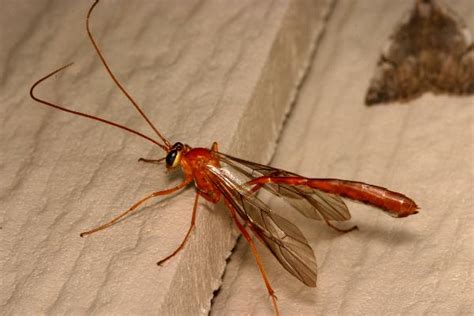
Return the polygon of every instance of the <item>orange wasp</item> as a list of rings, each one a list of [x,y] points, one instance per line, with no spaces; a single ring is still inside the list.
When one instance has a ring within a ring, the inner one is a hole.
[[[87,13],[86,28],[90,40],[107,73],[118,87],[157,135],[159,141],[120,124],[98,117],[69,109],[37,97],[34,93],[35,88],[42,82],[68,67],[72,65],[72,63],[55,70],[37,81],[30,89],[30,96],[38,102],[57,109],[111,125],[139,136],[160,147],[165,153],[165,157],[155,160],[139,158],[139,161],[150,163],[161,163],[164,159],[167,170],[180,168],[184,174],[184,181],[174,187],[149,194],[107,223],[80,234],[83,237],[111,226],[135,210],[145,202],[158,196],[167,195],[182,189],[194,182],[196,193],[190,226],[181,244],[169,255],[156,264],[161,265],[183,249],[195,225],[199,197],[215,204],[223,199],[235,224],[250,246],[273,304],[275,313],[279,315],[276,297],[270,283],[250,232],[267,247],[285,269],[306,285],[312,287],[316,286],[316,260],[312,249],[299,229],[289,221],[273,212],[270,207],[257,197],[257,192],[263,188],[272,194],[282,198],[307,218],[322,220],[332,228],[340,232],[347,232],[357,228],[342,229],[335,226],[330,221],[347,221],[351,216],[348,209],[341,197],[365,203],[376,207],[395,217],[404,217],[417,213],[418,207],[413,200],[404,195],[382,187],[348,180],[307,178],[294,173],[234,157],[220,152],[216,142],[209,148],[195,148],[179,142],[172,144],[151,122],[136,102],[117,79],[108,65],[90,30],[90,17],[99,0],[96,0]]]

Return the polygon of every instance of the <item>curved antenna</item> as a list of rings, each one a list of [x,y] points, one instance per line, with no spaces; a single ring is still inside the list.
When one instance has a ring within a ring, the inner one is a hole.
[[[88,114],[68,109],[64,107],[39,98],[34,95],[34,91],[37,86],[44,81],[49,78],[61,71],[73,65],[73,63],[70,63],[48,74],[40,79],[34,83],[30,89],[30,94],[31,98],[38,102],[57,109],[84,117],[111,125],[119,128],[141,137],[161,147],[164,151],[168,152],[168,147],[145,135],[139,132],[117,123],[98,117]]]
[[[165,138],[151,122],[145,114],[137,103],[125,89],[115,76],[109,66],[99,48],[90,29],[90,17],[96,5],[98,4],[99,0],[96,0],[92,5],[89,10],[87,16],[86,23],[86,27],[88,35],[93,46],[95,50],[106,70],[109,75],[116,85],[129,100],[133,105],[136,109],[165,144],[168,151],[172,147],[171,143]]]

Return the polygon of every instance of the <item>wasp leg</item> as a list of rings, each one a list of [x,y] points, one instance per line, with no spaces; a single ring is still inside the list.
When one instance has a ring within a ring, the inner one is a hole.
[[[190,235],[190,234],[195,226],[196,217],[198,204],[198,199],[200,195],[197,191],[192,214],[191,224],[183,240],[179,246],[179,247],[175,249],[172,253],[163,259],[159,260],[157,263],[157,265],[161,266],[167,261],[173,257],[179,252],[183,249]]]
[[[151,163],[155,164],[159,164],[164,160],[167,158],[165,157],[158,159],[154,160],[156,159],[151,159],[139,158],[138,161],[141,162]]]
[[[192,178],[186,179],[181,183],[175,187],[168,189],[160,191],[155,192],[143,198],[134,204],[127,210],[117,216],[107,223],[95,228],[81,233],[80,236],[83,237],[99,231],[109,227],[115,224],[121,219],[127,215],[132,212],[138,207],[146,201],[152,198],[163,195],[167,195],[172,193],[187,186],[192,180]]]
[[[240,231],[248,243],[254,256],[256,260],[257,265],[259,269],[265,284],[268,292],[272,300],[273,306],[275,311],[275,315],[279,316],[280,315],[278,306],[277,302],[277,298],[274,291],[271,286],[259,254],[256,248],[256,246],[252,238],[244,226],[240,222],[237,217],[236,211],[234,207],[230,203],[225,200],[231,214],[231,216]]]

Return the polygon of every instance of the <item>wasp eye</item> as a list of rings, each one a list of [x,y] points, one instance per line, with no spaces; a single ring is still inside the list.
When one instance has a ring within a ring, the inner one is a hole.
[[[167,155],[166,158],[166,164],[167,168],[174,168],[179,166],[181,154],[181,151],[172,149]]]
[[[167,154],[166,159],[166,165],[168,168],[173,166],[171,165],[173,165],[177,155],[177,151],[176,150],[172,150]]]

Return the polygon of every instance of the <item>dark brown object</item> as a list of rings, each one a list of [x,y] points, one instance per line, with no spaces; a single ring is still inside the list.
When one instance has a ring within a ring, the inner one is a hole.
[[[461,19],[452,11],[438,0],[417,0],[408,20],[403,22],[390,37],[388,45],[383,51],[366,95],[365,104],[370,105],[395,101],[408,101],[417,97],[428,91],[438,94],[443,93],[457,95],[474,94],[474,48],[471,35]]]

